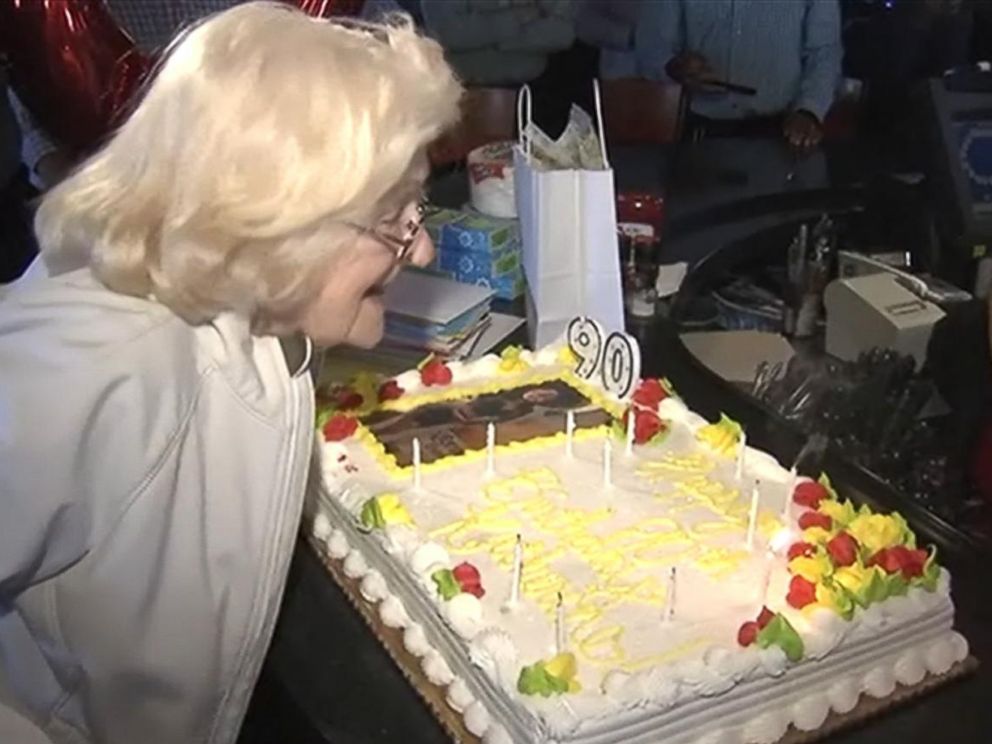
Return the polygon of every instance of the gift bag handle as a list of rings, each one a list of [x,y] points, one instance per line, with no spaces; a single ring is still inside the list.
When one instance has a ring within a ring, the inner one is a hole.
[[[517,104],[517,115],[518,145],[529,163],[531,159],[531,152],[532,146],[530,137],[525,135],[528,126],[532,120],[532,96],[530,86],[526,85],[522,85],[518,93]]]
[[[518,141],[521,150],[530,163],[532,152],[532,145],[531,138],[526,135],[527,126],[532,123],[532,93],[529,85],[524,84],[519,90],[517,101],[517,119]],[[600,87],[598,79],[593,79],[593,87],[596,123],[597,128],[602,160],[606,169],[611,168],[607,153]]]
[[[600,88],[598,79],[593,78],[593,82],[596,123],[603,164],[606,169],[611,168],[607,153],[606,144],[606,135],[604,125]]]

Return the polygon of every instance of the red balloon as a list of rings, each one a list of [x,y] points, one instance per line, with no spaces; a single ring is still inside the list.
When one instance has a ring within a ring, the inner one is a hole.
[[[296,5],[302,10],[312,16],[326,18],[332,16],[356,16],[361,12],[365,0],[291,0]]]
[[[0,34],[11,63],[11,80],[21,99],[48,133],[70,149],[83,150],[93,146],[119,119],[132,95],[150,67],[150,60],[138,51],[133,41],[118,25],[101,0],[3,0],[0,4]]]
[[[18,95],[48,134],[65,147],[79,154],[92,149],[123,119],[136,92],[152,67],[152,59],[137,48],[132,38],[120,27],[103,0],[0,0],[0,49],[7,51],[11,64],[11,81]],[[286,0],[312,16],[357,15],[361,10],[365,0]],[[166,2],[170,0],[141,0],[145,2]]]

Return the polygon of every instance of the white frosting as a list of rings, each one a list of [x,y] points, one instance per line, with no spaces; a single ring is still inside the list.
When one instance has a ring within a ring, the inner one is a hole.
[[[427,639],[422,626],[416,622],[407,627],[403,635],[403,641],[405,649],[415,656],[420,657],[431,651],[431,646]]]
[[[414,574],[421,578],[428,577],[436,570],[440,568],[448,568],[450,561],[449,553],[440,545],[433,542],[426,542],[415,549],[411,556],[410,567]]]
[[[348,541],[344,533],[340,530],[335,529],[328,538],[326,544],[328,554],[331,558],[339,560],[344,558],[348,555],[350,548]]]
[[[349,578],[355,579],[363,577],[369,569],[367,563],[361,552],[357,550],[351,550],[345,559],[343,566],[344,573]]]
[[[312,529],[312,534],[315,539],[321,542],[325,542],[330,535],[332,530],[332,526],[327,516],[323,513],[319,513],[313,518]]]
[[[460,678],[456,677],[449,685],[446,700],[450,707],[457,712],[462,713],[471,705],[475,702],[475,698],[470,691],[466,683]]]
[[[497,681],[505,690],[510,691],[515,689],[516,679],[520,666],[517,648],[509,634],[502,630],[494,628],[489,628],[479,633],[469,647],[469,657],[472,663],[479,667],[492,679]]]
[[[480,701],[475,701],[466,708],[464,712],[464,722],[469,732],[477,736],[483,736],[489,727],[491,722],[491,717],[485,706]]]
[[[888,696],[894,691],[896,684],[895,676],[891,668],[881,665],[866,673],[863,685],[864,691],[873,697],[878,698],[883,698]]]
[[[447,663],[438,651],[431,649],[423,657],[421,666],[429,681],[438,686],[445,686],[451,683],[454,677],[453,673]]]
[[[384,547],[389,554],[397,556],[401,561],[414,552],[420,544],[420,539],[415,529],[411,528],[410,526],[401,524],[402,525],[388,525],[385,529],[386,539],[384,543]]]
[[[380,617],[385,626],[392,628],[404,628],[410,623],[410,619],[401,600],[393,594],[385,598],[379,606]]]
[[[829,686],[827,692],[827,697],[832,709],[838,713],[843,714],[851,711],[857,705],[860,695],[860,691],[857,684],[849,676],[833,681]]]
[[[926,656],[927,665],[931,672],[938,674],[942,674],[948,671],[955,661],[955,652],[947,638],[941,638],[933,643],[927,651]]]
[[[482,605],[475,596],[467,593],[460,593],[448,601],[445,606],[445,615],[454,630],[464,639],[471,640],[478,634],[482,627],[483,617]]]
[[[750,720],[744,727],[743,739],[751,744],[772,744],[780,739],[785,733],[789,724],[784,715],[777,710],[768,710]]]
[[[514,744],[512,739],[506,729],[502,726],[498,724],[492,724],[486,731],[483,737],[483,744]]]
[[[922,681],[926,674],[926,666],[924,661],[920,654],[915,650],[911,649],[903,654],[896,663],[894,667],[894,673],[896,681],[907,686],[914,685]]]
[[[791,719],[796,728],[802,731],[813,731],[822,725],[830,711],[830,700],[825,696],[807,695],[793,706]]]
[[[378,602],[389,596],[389,591],[384,578],[381,573],[373,569],[368,572],[364,577],[361,584],[360,591],[363,597],[370,602]]]

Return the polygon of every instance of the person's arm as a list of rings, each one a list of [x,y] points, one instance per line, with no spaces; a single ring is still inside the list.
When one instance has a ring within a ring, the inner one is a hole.
[[[805,111],[811,113],[822,123],[832,104],[840,78],[841,70],[842,48],[840,28],[840,14],[837,0],[806,0],[806,11],[803,31],[802,76],[799,93],[792,106],[793,111]]]
[[[670,61],[684,51],[684,12],[682,0],[667,0],[663,2],[643,3],[635,30],[634,48],[639,76],[652,80],[670,80],[666,67]]]
[[[479,12],[467,4],[456,0],[423,0],[421,7],[426,29],[447,51],[470,51],[496,46],[516,33],[519,25],[512,8],[496,9],[490,12]]]

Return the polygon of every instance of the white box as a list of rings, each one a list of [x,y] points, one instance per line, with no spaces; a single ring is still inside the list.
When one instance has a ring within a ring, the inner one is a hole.
[[[826,352],[844,360],[855,360],[860,354],[873,348],[892,349],[902,354],[914,357],[918,370],[925,361],[928,342],[934,326],[945,314],[939,307],[918,297],[899,283],[894,275],[888,272],[832,281],[823,293],[827,316],[826,339]]]

